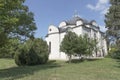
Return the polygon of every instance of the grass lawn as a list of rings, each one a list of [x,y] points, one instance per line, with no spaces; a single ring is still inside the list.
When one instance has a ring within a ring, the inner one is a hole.
[[[120,66],[119,61],[113,59],[107,58],[103,59],[90,61],[79,62],[73,63],[70,64],[63,61],[50,61],[46,64],[44,65],[32,66],[18,67],[14,62],[14,60],[10,59],[0,59],[0,80],[120,80]]]

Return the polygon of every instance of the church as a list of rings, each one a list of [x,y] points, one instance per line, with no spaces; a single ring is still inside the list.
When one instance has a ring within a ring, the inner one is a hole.
[[[79,37],[79,35],[83,35],[87,34],[90,38],[94,38],[94,39],[96,38],[98,42],[97,45],[99,48],[98,53],[97,51],[97,55],[93,50],[93,53],[91,57],[95,58],[96,57],[105,57],[103,56],[107,55],[107,46],[106,41],[104,37],[105,34],[101,31],[100,32],[100,27],[98,25],[95,20],[93,20],[89,21],[78,16],[75,16],[71,18],[71,19],[60,22],[60,24],[58,26],[50,25],[48,29],[48,33],[45,38],[45,40],[46,40],[49,47],[49,59],[52,60],[68,60],[68,56],[63,52],[60,51],[60,45],[67,31],[70,30],[73,32],[75,32]],[[72,58],[74,59],[78,57],[79,56],[73,55]],[[80,45],[82,45],[81,43]]]

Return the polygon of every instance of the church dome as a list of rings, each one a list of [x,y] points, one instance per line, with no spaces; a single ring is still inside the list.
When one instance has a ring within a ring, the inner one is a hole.
[[[76,25],[76,22],[80,20],[82,20],[79,16],[75,16],[71,19],[66,21],[67,24],[70,25]]]
[[[62,21],[59,25],[59,27],[63,27],[67,25],[65,21],[63,23]]]
[[[89,21],[81,18],[78,16],[74,16],[72,19],[65,21],[67,25],[76,25],[77,20],[78,21],[82,21],[84,25],[85,24],[89,24]]]

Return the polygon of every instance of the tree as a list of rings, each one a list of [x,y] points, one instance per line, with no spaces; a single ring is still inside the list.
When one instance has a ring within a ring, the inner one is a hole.
[[[77,43],[75,49],[75,53],[78,54],[80,60],[81,55],[84,55],[86,53],[87,47],[86,38],[87,40],[86,35],[82,35],[84,36],[80,35],[77,40]]]
[[[27,40],[27,42],[26,42],[22,45],[21,45],[19,49],[15,55],[15,60],[16,64],[20,66],[29,65],[33,65],[42,64],[46,63],[48,59],[48,54],[49,56],[48,52],[48,48],[47,44],[43,39],[37,38],[38,39],[34,39],[30,40],[32,39]]]
[[[71,58],[73,54],[77,54],[79,57],[80,60],[81,55],[86,56],[92,55],[94,50],[97,50],[97,44],[96,39],[89,38],[87,34],[83,35],[77,36],[78,35],[73,32],[69,31],[68,31],[63,40],[61,43],[60,50],[64,52],[68,55],[69,61],[70,62],[71,62]]]
[[[110,5],[109,12],[104,16],[106,17],[105,22],[106,26],[108,29],[106,33],[109,39],[109,36],[111,36],[115,38],[117,42],[120,38],[120,0],[110,0],[110,1],[111,7]],[[119,42],[119,44],[120,44],[120,43]]]
[[[11,38],[13,39],[9,39],[5,45],[1,47],[0,48],[0,58],[14,58],[14,55],[19,47],[19,45],[21,45],[20,41],[16,38]]]
[[[88,55],[86,56],[91,55],[92,55],[94,50],[95,50],[96,52],[97,48],[96,44],[97,46],[96,39],[88,38],[86,37],[87,50],[86,51],[85,55]]]
[[[14,38],[12,37],[17,37],[19,39],[25,40],[30,37],[30,36],[34,34],[34,30],[36,30],[36,26],[35,25],[33,16],[34,16],[32,12],[29,12],[29,11],[28,7],[24,5],[25,0],[0,0],[0,46],[4,45],[5,43],[6,45],[6,41],[11,37]]]
[[[75,48],[77,40],[77,36],[74,32],[68,31],[65,36],[62,42],[61,41],[60,50],[64,52],[68,55],[69,61],[70,62],[71,62],[71,58],[72,56],[75,52]]]
[[[79,56],[80,57],[82,56],[80,55],[87,56],[93,54],[93,50],[97,51],[95,50],[97,50],[97,45],[96,47],[97,44],[95,39],[89,38],[87,34],[83,35],[80,35],[78,38],[77,43],[75,47],[75,54],[76,52]]]

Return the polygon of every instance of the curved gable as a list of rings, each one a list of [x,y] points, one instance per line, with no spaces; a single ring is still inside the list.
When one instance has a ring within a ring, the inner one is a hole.
[[[52,25],[50,25],[48,29],[48,34],[53,33],[59,32],[58,28],[56,26]]]

